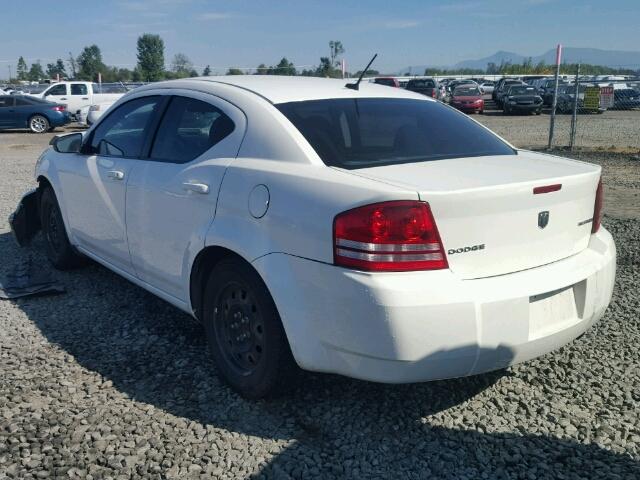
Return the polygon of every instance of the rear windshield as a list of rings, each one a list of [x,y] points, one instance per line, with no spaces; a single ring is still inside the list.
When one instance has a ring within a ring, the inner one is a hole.
[[[450,158],[495,155],[513,155],[515,151],[496,136],[463,114],[438,102],[413,99],[385,98],[366,98],[362,99],[331,99],[284,103],[275,106],[297,127],[326,165],[351,169],[364,168],[377,166],[430,161]]]
[[[435,84],[434,80],[428,79],[424,80],[411,80],[408,84],[408,88],[434,88]]]

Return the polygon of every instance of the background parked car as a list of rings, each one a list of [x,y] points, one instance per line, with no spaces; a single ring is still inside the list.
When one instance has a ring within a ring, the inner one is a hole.
[[[503,98],[508,88],[514,85],[527,85],[523,81],[519,80],[511,79],[507,79],[498,86],[494,91],[495,97],[494,99],[497,105],[502,108],[503,104]]]
[[[543,105],[547,106],[551,106],[553,102],[554,91],[555,85],[553,82],[545,82],[540,90],[540,94],[543,99]],[[561,86],[562,87],[568,86],[569,84],[563,82],[559,82],[559,90]]]
[[[76,81],[55,83],[41,93],[33,94],[34,96],[67,105],[67,109],[74,119],[78,119],[79,112],[83,107],[107,101],[114,102],[124,95],[128,89],[119,85],[115,86],[104,84],[100,84],[89,82]]]
[[[70,116],[64,105],[59,104],[27,96],[19,95],[5,95],[0,97],[0,129],[11,129],[28,128],[35,133],[44,133],[53,129],[58,126],[62,126],[70,122]]]
[[[573,85],[566,84],[559,87],[556,111],[559,113],[572,113],[573,111],[575,100],[575,86]],[[577,111],[580,113],[587,113],[591,112],[596,113],[602,113],[607,109],[599,107],[596,109],[584,109],[584,97],[586,88],[595,86],[592,84],[580,84],[578,90]]]
[[[373,83],[399,88],[400,87],[400,83],[396,78],[392,77],[379,77],[375,78]]]
[[[479,85],[481,90],[484,94],[489,94],[493,92],[495,86],[495,82],[490,81],[487,81],[483,82]]]
[[[436,99],[441,99],[440,89],[435,79],[429,78],[422,78],[420,79],[413,79],[408,82],[406,88],[407,90],[422,94]]]
[[[525,84],[526,85],[513,85],[509,86],[502,98],[503,108],[504,114],[517,113],[534,113],[538,116],[541,112],[543,101],[536,88]]]
[[[633,89],[626,89],[614,90],[614,109],[629,109],[640,108],[640,91]]]
[[[89,126],[94,124],[115,102],[103,102],[90,106],[86,118],[86,122]]]
[[[462,85],[455,88],[453,92],[449,104],[462,111],[469,113],[474,113],[476,112],[483,113],[484,109],[484,101],[482,97],[482,93],[478,87],[471,85]]]
[[[478,87],[478,83],[472,80],[468,79],[457,79],[459,80],[454,80],[448,83],[447,88],[447,93],[450,97],[451,96],[453,91],[458,87],[464,85]]]

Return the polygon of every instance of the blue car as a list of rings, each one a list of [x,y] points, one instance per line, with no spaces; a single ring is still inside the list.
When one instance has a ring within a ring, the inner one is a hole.
[[[70,122],[70,116],[65,106],[33,97],[21,95],[2,95],[0,98],[0,130],[7,129],[14,129],[27,128],[36,133],[44,133],[53,129],[58,126],[62,126]]]

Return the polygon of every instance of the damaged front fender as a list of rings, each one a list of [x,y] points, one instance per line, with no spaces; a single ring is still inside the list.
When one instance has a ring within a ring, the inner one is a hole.
[[[39,206],[39,191],[34,189],[23,196],[15,212],[10,215],[9,222],[11,230],[18,245],[22,247],[28,245],[31,240],[41,228]]]

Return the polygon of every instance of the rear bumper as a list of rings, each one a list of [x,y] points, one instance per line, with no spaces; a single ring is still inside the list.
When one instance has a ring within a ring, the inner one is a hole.
[[[596,235],[592,235],[588,248],[576,255],[541,267],[506,275],[474,280],[462,280],[449,270],[428,272],[376,273],[357,272],[284,254],[270,254],[254,262],[274,297],[296,360],[301,367],[310,370],[332,372],[367,380],[394,383],[424,381],[470,375],[497,369],[536,357],[558,348],[582,334],[601,317],[610,301],[615,277],[615,245],[610,234],[602,228]],[[557,317],[552,304],[547,305],[547,313],[532,309],[531,297],[561,290],[570,293],[575,309],[573,315]]]
[[[9,224],[15,240],[21,246],[27,245],[40,228],[39,203],[39,195],[38,191],[34,189],[24,195],[20,201],[17,208],[9,217]]]

